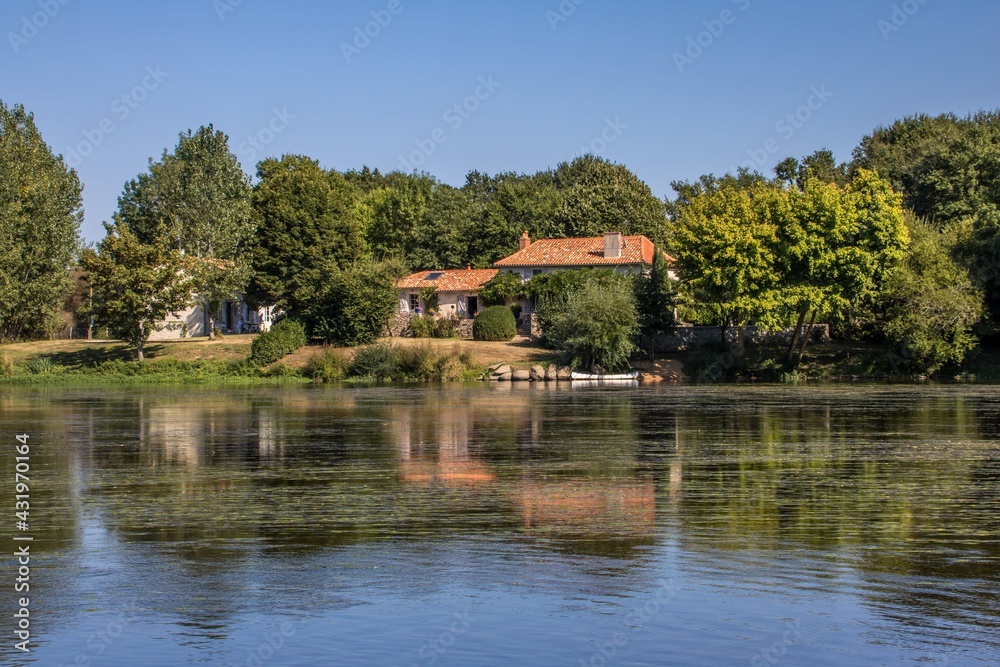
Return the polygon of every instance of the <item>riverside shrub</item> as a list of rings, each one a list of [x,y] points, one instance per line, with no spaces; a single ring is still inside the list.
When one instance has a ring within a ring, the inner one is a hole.
[[[491,306],[481,311],[476,317],[473,323],[473,338],[478,341],[509,341],[517,334],[517,325],[511,310],[505,306]]]
[[[268,365],[297,350],[307,343],[304,326],[300,322],[289,319],[284,319],[273,326],[267,331],[259,334],[252,342],[250,360],[258,366]]]

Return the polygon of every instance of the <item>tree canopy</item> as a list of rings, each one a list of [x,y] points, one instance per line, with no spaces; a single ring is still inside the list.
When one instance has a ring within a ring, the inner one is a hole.
[[[53,332],[58,323],[58,311],[71,284],[70,270],[74,264],[79,246],[79,228],[82,221],[82,187],[75,171],[67,167],[60,156],[54,155],[39,133],[32,115],[19,105],[9,107],[0,100],[0,340],[43,337]]]

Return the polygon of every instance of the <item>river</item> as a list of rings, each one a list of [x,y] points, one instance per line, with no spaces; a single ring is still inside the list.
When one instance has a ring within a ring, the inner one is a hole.
[[[494,386],[102,389],[1,388],[0,505],[5,511],[0,579],[0,663],[50,666],[145,665],[518,665],[975,665],[1000,663],[1000,387],[879,385],[588,387],[509,385]],[[14,473],[18,433],[29,435],[30,519],[26,530],[16,529]],[[29,596],[30,653],[15,648],[21,596]],[[30,592],[14,592],[19,565],[14,549],[30,546]]]

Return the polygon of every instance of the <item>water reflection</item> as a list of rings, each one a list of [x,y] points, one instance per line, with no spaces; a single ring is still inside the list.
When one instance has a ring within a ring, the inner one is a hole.
[[[527,554],[549,591],[619,595],[654,582],[667,550],[697,586],[728,580],[754,595],[793,591],[856,596],[894,634],[913,632],[913,642],[960,637],[994,651],[1000,616],[998,598],[1000,446],[997,442],[1000,395],[991,388],[680,388],[575,390],[513,387],[105,391],[25,390],[0,392],[0,413],[11,430],[33,433],[33,468],[43,473],[31,499],[37,546],[56,560],[36,593],[50,599],[67,596],[42,623],[80,618],[79,598],[98,609],[115,607],[106,590],[109,585],[168,610],[193,643],[231,636],[246,614],[268,607],[280,592],[294,609],[322,613],[354,607],[371,590],[439,591],[438,562],[419,555],[426,549],[455,559],[450,576],[473,580]],[[356,549],[374,550],[372,572],[361,578]],[[11,477],[13,461],[4,459],[0,473]]]

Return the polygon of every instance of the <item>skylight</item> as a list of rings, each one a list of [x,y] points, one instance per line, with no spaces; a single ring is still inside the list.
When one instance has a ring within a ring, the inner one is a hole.
[[[442,272],[432,272],[434,273],[430,273],[426,276],[425,280],[432,281],[439,279],[443,274]]]

